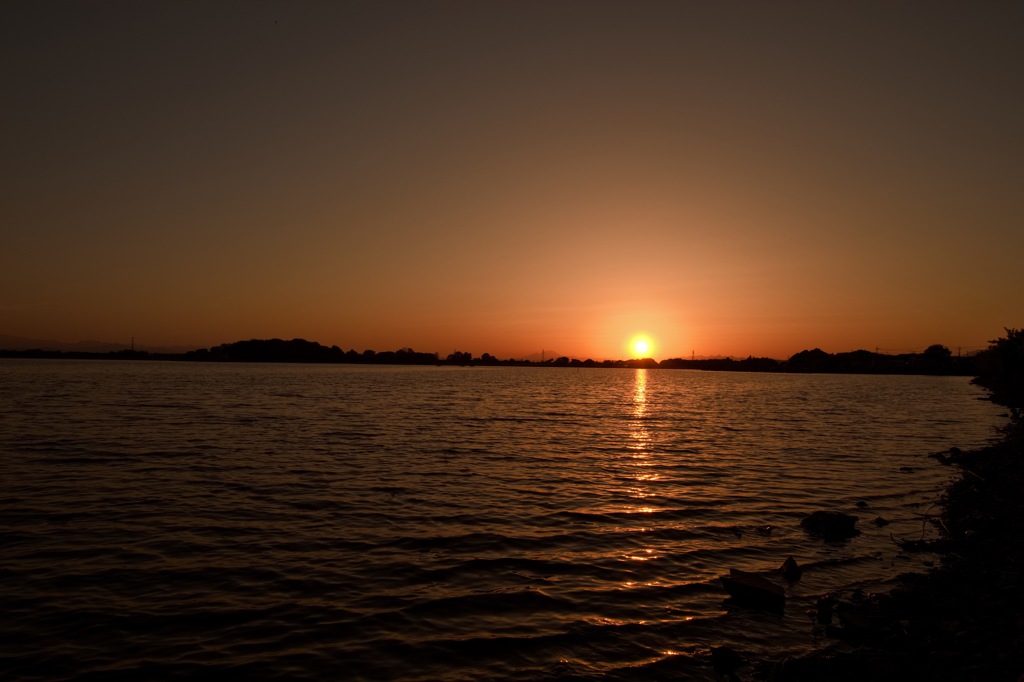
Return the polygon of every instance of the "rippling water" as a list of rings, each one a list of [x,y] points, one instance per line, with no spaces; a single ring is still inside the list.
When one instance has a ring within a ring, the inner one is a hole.
[[[900,572],[924,569],[922,556],[901,554],[891,538],[916,538],[931,531],[925,518],[951,472],[926,455],[953,446],[972,447],[992,439],[999,412],[966,378],[753,374],[647,370],[318,366],[2,360],[0,364],[0,614],[0,678],[57,679],[85,676],[157,679],[228,673],[252,678],[406,680],[658,679],[679,675],[712,680],[706,649],[725,643],[750,654],[800,652],[819,645],[806,612],[818,594],[854,585],[881,586]],[[780,616],[730,607],[716,578],[730,567],[771,572],[790,554],[807,567]],[[817,508],[856,513],[863,534],[847,543],[827,544],[806,536],[798,521]],[[883,529],[869,522],[877,515],[893,521]]]

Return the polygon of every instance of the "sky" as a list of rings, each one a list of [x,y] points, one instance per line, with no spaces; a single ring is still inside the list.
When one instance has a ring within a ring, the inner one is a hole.
[[[348,349],[459,351],[516,358],[540,351],[597,359],[629,357],[628,339],[646,333],[653,358],[730,355],[785,358],[803,349],[913,351],[940,342],[955,351],[979,349],[1024,318],[1024,2],[602,2],[596,1],[240,2],[49,2],[6,0],[0,6],[0,335],[67,341],[94,339],[196,348],[250,338],[303,338]]]

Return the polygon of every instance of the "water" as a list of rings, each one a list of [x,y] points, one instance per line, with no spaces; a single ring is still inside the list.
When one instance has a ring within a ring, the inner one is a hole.
[[[142,362],[0,360],[0,614],[0,678],[53,680],[83,676],[157,679],[231,674],[260,679],[476,680],[713,678],[707,648],[727,643],[747,655],[798,653],[822,645],[806,613],[818,594],[858,585],[881,590],[899,573],[925,570],[929,556],[902,554],[892,538],[916,539],[934,532],[927,518],[951,472],[926,455],[953,446],[972,447],[993,439],[999,411],[966,378],[752,374],[651,370],[243,365]],[[770,572],[791,554],[806,568],[803,580],[790,586],[784,615],[731,607],[717,578],[731,567]],[[830,544],[806,536],[798,521],[817,508],[856,513],[863,533],[849,542]],[[879,515],[893,522],[883,529],[870,522]]]

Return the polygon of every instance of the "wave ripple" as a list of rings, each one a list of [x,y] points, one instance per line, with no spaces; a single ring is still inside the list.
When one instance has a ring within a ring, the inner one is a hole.
[[[706,649],[724,643],[749,652],[815,647],[806,613],[817,594],[851,585],[878,585],[920,565],[921,558],[902,554],[889,537],[919,537],[948,473],[925,456],[936,449],[976,446],[992,437],[998,411],[962,378],[755,375],[643,370],[554,371],[523,368],[346,367],[0,360],[0,400],[11,407],[0,424],[0,613],[0,675],[6,679],[169,679],[224,674],[259,679],[472,680],[712,678]],[[806,567],[782,615],[729,609],[716,579],[729,568],[770,571],[790,554]],[[810,538],[798,527],[801,517],[821,507],[860,515],[862,536],[832,546]],[[884,531],[867,522],[878,515],[892,522]]]

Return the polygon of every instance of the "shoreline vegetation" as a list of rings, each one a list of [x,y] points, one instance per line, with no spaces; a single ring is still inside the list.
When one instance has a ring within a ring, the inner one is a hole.
[[[978,357],[978,373],[972,382],[988,390],[992,401],[1009,409],[1009,420],[998,442],[972,451],[951,450],[930,455],[944,465],[957,467],[960,475],[944,490],[939,517],[932,519],[940,534],[936,541],[903,543],[903,551],[930,551],[941,556],[941,564],[926,574],[912,573],[901,576],[900,585],[887,594],[822,595],[815,616],[829,643],[824,649],[804,657],[746,662],[738,652],[717,656],[729,664],[715,666],[719,679],[735,679],[738,671],[746,678],[776,682],[880,680],[1024,681],[1024,495],[1020,495],[1024,482],[1024,330],[1007,329],[1007,336],[994,341]]]
[[[715,371],[876,374],[916,374],[974,376],[979,370],[977,355],[955,355],[945,346],[936,343],[920,353],[887,354],[862,350],[831,354],[818,348],[800,351],[786,360],[749,356],[745,359],[723,358],[696,359],[670,358],[659,361],[652,358],[598,361],[561,356],[538,361],[523,359],[500,359],[487,352],[475,357],[472,353],[456,351],[442,358],[438,353],[418,352],[406,347],[395,351],[347,350],[302,339],[282,340],[277,338],[264,340],[253,339],[179,353],[162,353],[128,349],[106,352],[68,351],[36,349],[22,350],[0,350],[0,358],[146,360],[206,362],[267,362],[288,363],[496,366],[680,369]]]

